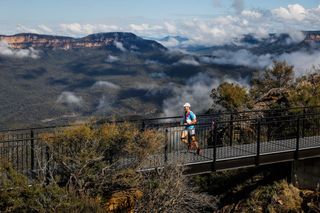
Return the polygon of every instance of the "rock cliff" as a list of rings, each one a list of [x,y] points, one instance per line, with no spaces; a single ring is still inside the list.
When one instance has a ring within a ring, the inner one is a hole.
[[[12,48],[18,49],[34,47],[32,48],[41,48],[62,49],[69,50],[67,49],[86,48],[93,48],[110,47],[117,48],[123,51],[126,50],[134,50],[136,51],[141,50],[145,51],[160,50],[165,50],[166,48],[160,44],[154,41],[150,40],[146,40],[139,37],[131,33],[117,32],[113,33],[101,33],[89,35],[85,37],[79,38],[66,37],[62,36],[42,35],[37,34],[25,33],[7,36],[5,35],[0,35],[0,41],[6,42]]]

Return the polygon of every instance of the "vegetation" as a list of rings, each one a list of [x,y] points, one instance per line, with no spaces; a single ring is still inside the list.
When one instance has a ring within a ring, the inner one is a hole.
[[[227,110],[232,111],[240,111],[246,109],[270,109],[284,107],[320,106],[320,67],[315,67],[308,73],[298,78],[294,79],[294,70],[293,66],[289,65],[284,61],[274,61],[271,69],[267,69],[262,72],[255,73],[252,79],[252,84],[248,92],[246,90],[243,86],[225,82],[221,84],[215,89],[212,90],[211,97],[214,103],[220,105]],[[210,110],[214,110],[214,106],[213,108]]]
[[[225,108],[230,111],[234,111],[237,110],[247,104],[250,99],[248,94],[245,88],[237,84],[224,82],[225,83],[220,84],[218,88],[211,91],[211,97],[215,103],[219,104]]]
[[[10,164],[1,161],[0,172],[0,212],[68,212],[72,211],[85,212],[102,212],[103,209],[99,206],[99,201],[85,196],[80,197],[75,193],[62,188],[55,184],[44,185],[38,182],[34,182],[27,179],[27,177],[14,170]]]
[[[50,212],[72,210],[86,212],[170,212],[186,212],[203,210],[207,208],[212,210],[212,201],[205,195],[195,193],[196,189],[188,184],[187,179],[183,174],[183,168],[178,165],[168,165],[161,171],[142,173],[136,172],[139,168],[149,161],[147,157],[163,149],[164,137],[156,131],[152,130],[139,131],[133,124],[125,123],[120,124],[106,124],[101,126],[89,125],[83,125],[71,127],[59,132],[41,135],[42,140],[48,148],[49,156],[49,162],[41,166],[41,171],[36,180],[29,181],[26,176],[19,174],[8,165],[1,164],[0,197],[0,211]]]
[[[252,80],[253,85],[251,90],[251,94],[253,98],[258,98],[265,94],[272,89],[277,88],[287,88],[291,86],[293,84],[294,80],[294,73],[293,66],[288,65],[285,61],[274,61],[271,69],[266,69],[262,74],[260,73],[256,73]]]
[[[308,74],[310,75],[305,75],[297,79],[295,83],[293,85],[294,90],[293,88],[289,93],[289,95],[288,99],[292,106],[319,106],[320,104],[320,68],[314,68],[314,73]]]

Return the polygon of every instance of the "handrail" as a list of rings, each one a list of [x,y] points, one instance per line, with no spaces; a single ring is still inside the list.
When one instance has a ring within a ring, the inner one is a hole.
[[[199,118],[212,117],[220,117],[228,115],[239,115],[247,113],[255,113],[259,112],[264,113],[274,111],[274,112],[281,111],[286,111],[298,109],[304,110],[305,109],[315,109],[320,108],[320,106],[310,106],[308,107],[299,107],[281,108],[277,109],[257,110],[249,110],[237,112],[226,112],[226,111],[208,114],[204,114],[198,115]],[[34,127],[30,127],[14,129],[4,129],[0,130],[0,133],[5,133],[9,132],[22,131],[39,130],[43,130],[53,128],[62,128],[83,125],[81,124],[66,124],[64,125],[58,125]],[[116,123],[131,122],[140,123],[150,121],[156,121],[174,119],[182,118],[182,116],[174,116],[170,117],[162,117],[134,119],[122,120],[106,122],[107,123]],[[270,118],[272,117],[281,118],[281,115],[280,117],[275,115],[276,116],[269,116],[263,118]],[[238,122],[243,120],[232,120],[235,122],[239,121]],[[164,123],[161,124],[171,124],[168,122]],[[250,120],[246,119],[244,119],[248,121]],[[308,115],[310,114],[306,114],[304,115]]]

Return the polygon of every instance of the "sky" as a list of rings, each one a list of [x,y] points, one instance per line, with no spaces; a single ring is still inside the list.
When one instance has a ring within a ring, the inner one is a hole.
[[[1,2],[0,11],[0,34],[8,35],[25,32],[81,37],[92,33],[122,31],[131,32],[144,37],[159,38],[168,35],[174,36],[178,35],[190,38],[190,42],[201,44],[219,44],[243,34],[252,33],[260,37],[265,36],[269,33],[278,33],[285,32],[293,34],[299,40],[299,30],[320,30],[320,0],[298,0],[294,1],[286,0],[173,0],[91,0],[57,0],[53,1],[33,0],[11,0]]]

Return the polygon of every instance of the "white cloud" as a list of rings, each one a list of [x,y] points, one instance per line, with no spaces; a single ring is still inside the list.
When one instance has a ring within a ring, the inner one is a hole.
[[[144,23],[142,24],[130,24],[129,26],[132,31],[146,31],[159,30],[163,29],[163,27],[158,25],[152,25]]]
[[[211,90],[219,85],[221,81],[214,79],[209,76],[205,74],[199,74],[192,78],[187,81],[185,86],[179,87],[176,85],[172,86],[173,96],[169,98],[164,100],[163,105],[163,114],[166,116],[174,116],[178,114],[183,114],[183,107],[182,107],[184,103],[189,102],[191,105],[192,110],[196,113],[203,113],[211,107],[212,103],[212,99],[210,98],[210,94]]]
[[[167,19],[161,22],[153,20],[149,23],[145,20],[140,23],[132,23],[125,25],[101,24],[62,23],[56,28],[43,25],[36,27],[29,28],[21,25],[17,28],[19,32],[48,33],[56,32],[54,33],[72,36],[81,36],[94,33],[102,32],[127,31],[132,32],[145,37],[159,38],[170,35],[177,35],[189,38],[189,40],[181,43],[180,46],[197,45],[208,46],[228,44],[238,38],[245,34],[251,34],[255,35],[259,38],[264,38],[270,33],[284,33],[288,32],[293,35],[293,42],[296,40],[301,40],[301,34],[293,33],[303,30],[316,30],[320,29],[320,6],[313,8],[305,8],[301,5],[297,4],[291,4],[286,7],[281,7],[270,10],[252,10],[247,9],[243,10],[244,0],[232,0],[232,6],[239,13],[233,14],[216,16],[211,18],[188,18],[173,20]],[[177,43],[173,38],[163,45],[170,47],[175,47]],[[219,0],[213,1],[219,4]]]
[[[18,26],[17,24],[17,31],[21,33],[28,33],[41,34],[41,31],[37,29],[27,27],[23,25],[19,24]]]
[[[269,54],[261,55],[257,55],[253,54],[247,50],[243,49],[242,50],[234,51],[220,50],[212,52],[212,57],[201,57],[201,63],[207,63],[220,64],[231,65],[244,66],[252,68],[257,68],[263,70],[272,66],[272,60],[286,61],[290,65],[294,65],[295,76],[298,77],[312,70],[313,66],[317,66],[320,65],[320,52],[319,50],[311,52],[302,51],[298,51],[289,53],[284,53],[280,55],[273,55]]]
[[[305,37],[304,33],[298,30],[296,30],[288,28],[289,29],[286,29],[282,32],[285,33],[286,33],[290,35],[290,41],[288,41],[288,44],[293,43],[298,43],[304,40],[305,38]]]
[[[87,24],[73,23],[67,24],[63,23],[61,24],[60,25],[60,31],[65,34],[67,35],[78,36],[86,35],[96,33],[102,32],[121,31],[121,29],[120,27],[115,25],[95,24]]]
[[[108,81],[98,81],[91,87],[94,88],[103,88],[116,89],[120,89],[120,86]]]
[[[78,23],[74,23],[70,24],[61,24],[60,26],[62,29],[63,30],[67,32],[70,31],[72,33],[81,34],[82,32],[82,26]]]
[[[242,16],[247,18],[251,18],[258,19],[262,17],[263,16],[260,12],[249,10],[243,10],[241,13]]]
[[[167,22],[164,23],[166,30],[167,28],[167,32],[170,34],[176,34],[177,32],[177,28],[174,24]]]
[[[180,60],[176,63],[173,64],[175,65],[182,64],[189,65],[198,66],[201,64],[192,57],[187,57],[185,58],[184,58]]]
[[[201,60],[206,63],[225,64],[230,64],[240,66],[245,66],[253,68],[264,68],[272,64],[272,57],[270,54],[260,55],[255,55],[245,49],[241,49],[241,50],[234,51],[222,50],[213,51],[212,56],[214,56],[209,58],[207,57],[202,57]]]
[[[80,97],[76,96],[73,92],[65,91],[60,94],[60,95],[57,99],[57,103],[68,104],[66,105],[82,106],[83,102],[83,101],[82,97]]]
[[[43,34],[50,34],[54,33],[54,30],[47,26],[43,24],[41,24],[35,27],[29,27],[19,24],[18,26],[17,24],[16,30],[20,33],[26,33]]]
[[[123,45],[123,43],[115,40],[114,43],[114,44],[117,48],[123,52],[126,52],[127,50]]]
[[[168,40],[164,41],[157,41],[166,47],[177,47],[180,43],[178,40],[172,37],[171,36]]]
[[[293,20],[302,21],[307,16],[307,12],[306,9],[302,6],[298,4],[292,4],[294,5],[289,4],[287,8],[279,7],[281,8],[273,9],[271,13],[280,18],[288,20]]]
[[[37,26],[44,32],[48,33],[52,33],[54,31],[49,27],[47,26],[42,24],[42,25]]]
[[[280,56],[279,55],[279,60],[283,60],[287,61],[287,63],[294,66],[295,74],[296,77],[299,77],[306,73],[311,71],[314,65],[315,66],[319,66],[320,64],[320,51],[311,52],[297,51],[298,52],[289,53],[285,53]]]
[[[160,62],[159,61],[147,59],[145,62],[146,65],[160,65]]]
[[[101,114],[101,113],[105,113],[111,110],[112,110],[112,102],[114,102],[105,96],[101,96],[103,97],[99,100],[99,103],[97,107],[97,112]]]
[[[28,49],[14,49],[10,48],[9,44],[3,41],[0,41],[0,55],[9,56],[7,57],[25,58],[29,58],[38,59],[40,56],[40,51],[33,49],[32,47]]]
[[[106,60],[107,63],[113,63],[119,61],[119,57],[110,55],[109,54]]]

